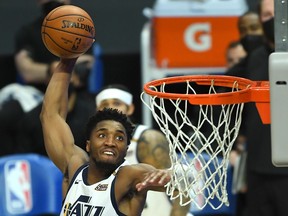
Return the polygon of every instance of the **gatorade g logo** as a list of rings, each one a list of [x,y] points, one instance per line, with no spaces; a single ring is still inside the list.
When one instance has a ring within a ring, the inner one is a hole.
[[[198,24],[193,24],[189,26],[188,27],[185,31],[184,34],[184,40],[187,47],[193,51],[202,52],[209,50],[211,47],[211,34],[210,36],[211,31],[211,27],[209,23],[196,23]]]

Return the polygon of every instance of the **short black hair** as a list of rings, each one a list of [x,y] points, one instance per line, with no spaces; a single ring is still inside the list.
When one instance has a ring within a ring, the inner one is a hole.
[[[226,49],[227,49],[227,51],[230,49],[235,48],[240,45],[242,46],[241,42],[238,40],[234,41],[231,41],[228,45]]]
[[[255,15],[259,17],[259,12],[251,11],[253,10],[249,10],[247,11],[240,16],[239,16],[237,24],[238,29],[238,31],[240,27],[240,23],[243,18],[248,15]]]
[[[125,129],[127,136],[128,140],[127,141],[127,145],[129,145],[132,138],[132,135],[135,127],[127,117],[127,115],[123,114],[123,113],[116,109],[109,108],[105,108],[102,110],[98,110],[94,115],[90,117],[86,126],[86,137],[88,141],[89,139],[92,131],[99,122],[106,120],[112,120],[121,123]]]

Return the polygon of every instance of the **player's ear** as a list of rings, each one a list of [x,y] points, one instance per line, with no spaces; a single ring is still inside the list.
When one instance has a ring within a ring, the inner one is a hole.
[[[132,104],[128,106],[127,116],[131,116],[134,112],[135,108],[134,104]]]
[[[130,144],[130,141],[128,141],[129,143],[127,143],[126,151],[125,154],[125,158],[127,155],[128,149]]]
[[[86,140],[86,151],[89,152],[90,152],[90,140]]]

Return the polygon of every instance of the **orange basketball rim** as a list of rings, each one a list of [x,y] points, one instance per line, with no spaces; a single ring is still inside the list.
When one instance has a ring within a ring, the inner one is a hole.
[[[216,105],[235,104],[251,102],[255,102],[255,103],[263,124],[270,124],[270,86],[268,81],[254,81],[240,77],[220,75],[190,75],[186,76],[181,76],[171,77],[155,80],[148,82],[144,85],[144,90],[148,95],[153,96],[159,98],[177,100],[177,99],[184,100],[188,100],[190,104],[197,105]],[[193,82],[199,85],[213,86],[218,87],[225,87],[233,89],[229,92],[219,92],[211,94],[204,94],[200,93],[196,94],[174,93],[170,92],[164,92],[163,90],[159,90],[160,87],[166,86],[178,83],[186,83],[189,82]]]

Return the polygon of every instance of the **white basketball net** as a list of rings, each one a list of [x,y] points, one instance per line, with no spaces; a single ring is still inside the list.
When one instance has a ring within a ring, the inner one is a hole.
[[[191,203],[201,210],[208,204],[214,209],[218,209],[224,204],[228,206],[227,181],[227,171],[229,164],[229,155],[233,144],[238,134],[241,123],[241,116],[244,103],[223,105],[191,105],[188,100],[176,99],[178,100],[166,99],[148,95],[148,99],[145,100],[146,93],[142,92],[141,97],[142,101],[151,111],[154,118],[161,130],[166,136],[169,142],[172,175],[172,179],[167,185],[167,193],[171,199],[175,199],[180,196],[180,205],[186,205]],[[185,94],[197,94],[196,90],[188,80],[184,86]],[[209,94],[215,94],[219,93],[219,88],[215,88],[212,81],[211,86],[207,88]],[[168,85],[162,84],[161,86],[149,87],[156,91],[165,92]],[[237,82],[235,82],[235,86],[228,91],[238,91],[237,87]],[[191,116],[191,110],[195,111]]]

